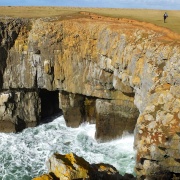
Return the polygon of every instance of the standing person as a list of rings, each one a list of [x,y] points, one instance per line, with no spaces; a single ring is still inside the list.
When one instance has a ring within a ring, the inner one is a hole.
[[[163,18],[164,16],[164,24],[165,22],[165,21],[168,16],[168,15],[165,11]]]

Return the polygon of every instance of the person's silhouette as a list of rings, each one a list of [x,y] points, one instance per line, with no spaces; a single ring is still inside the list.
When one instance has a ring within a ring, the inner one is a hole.
[[[166,21],[167,16],[168,18],[168,14],[165,12],[163,16],[164,18],[164,24]]]

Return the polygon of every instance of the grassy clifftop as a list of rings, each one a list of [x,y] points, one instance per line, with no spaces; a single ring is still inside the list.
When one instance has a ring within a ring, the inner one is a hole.
[[[172,31],[180,34],[180,11],[167,11],[167,12],[169,16],[166,23],[163,22],[163,15],[165,11],[166,10],[158,10],[136,9],[117,9],[109,8],[111,9],[97,8],[89,8],[67,7],[35,7],[28,6],[30,7],[7,6],[5,7],[1,6],[0,9],[0,16],[3,17],[7,16],[25,18],[33,18],[46,17],[61,16],[62,19],[68,17],[68,16],[79,17],[84,15],[78,13],[81,11],[85,11],[94,13],[110,17],[119,18],[126,18],[147,22],[170,29]]]

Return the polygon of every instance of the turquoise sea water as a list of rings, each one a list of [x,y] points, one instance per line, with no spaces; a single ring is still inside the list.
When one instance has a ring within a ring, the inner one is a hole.
[[[18,134],[11,133],[9,134],[4,133],[0,133],[0,180],[31,180],[32,178],[47,172],[46,161],[54,152],[58,152],[62,154],[73,152],[80,156],[81,156],[91,163],[97,163],[101,162],[108,163],[112,165],[118,169],[121,174],[128,173],[133,173],[133,170],[135,163],[134,157],[135,153],[133,149],[133,135],[127,135],[122,138],[121,139],[105,143],[99,143],[94,139],[95,131],[95,125],[85,124],[82,125],[78,128],[72,128],[66,127],[65,122],[63,116],[57,118],[52,122],[45,124],[39,126],[34,128],[27,128],[22,132]]]

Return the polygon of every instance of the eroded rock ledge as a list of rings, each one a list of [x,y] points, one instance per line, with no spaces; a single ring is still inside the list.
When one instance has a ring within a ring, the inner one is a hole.
[[[120,136],[123,130],[132,132],[136,123],[135,138],[135,146],[137,150],[137,154],[136,173],[139,178],[156,179],[160,179],[167,173],[169,178],[180,175],[180,155],[179,151],[180,137],[180,54],[179,35],[176,35],[167,30],[152,25],[129,20],[121,19],[117,20],[109,18],[104,18],[90,15],[85,18],[66,20],[61,21],[48,19],[25,20],[21,19],[11,19],[1,23],[0,36],[0,85],[1,89],[0,100],[0,123],[1,131],[18,130],[22,130],[24,127],[33,126],[39,123],[42,112],[46,112],[45,109],[51,109],[45,116],[49,115],[57,110],[57,101],[60,105],[63,112],[68,126],[77,126],[82,122],[86,120],[93,122],[96,121],[96,137],[101,140],[106,140]],[[43,106],[42,102],[46,102],[41,95],[42,90],[53,92],[58,92],[58,96],[53,93],[54,101],[56,105],[52,108],[52,101],[50,106]],[[15,127],[22,127],[18,129]]]

